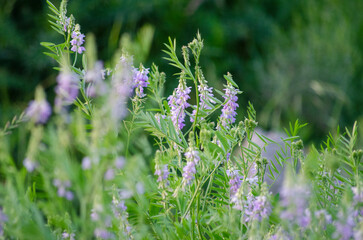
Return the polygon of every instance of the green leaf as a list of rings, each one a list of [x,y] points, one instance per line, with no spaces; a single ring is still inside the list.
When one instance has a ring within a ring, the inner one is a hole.
[[[224,149],[224,152],[227,153],[227,152],[230,148],[230,147],[227,140],[226,139],[219,131],[216,131],[215,134],[216,134],[219,141],[221,142]]]
[[[227,81],[228,82],[238,89],[239,88],[237,84],[236,84],[232,78],[232,76],[227,74],[228,75],[224,75],[224,77]]]

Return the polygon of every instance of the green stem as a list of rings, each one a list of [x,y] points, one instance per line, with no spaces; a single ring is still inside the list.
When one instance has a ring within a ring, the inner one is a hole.
[[[204,182],[203,181],[203,185],[207,180],[209,177],[210,179],[210,181],[207,187],[203,202],[203,210],[204,210],[206,202],[207,196],[209,193],[210,188],[212,183],[212,176],[219,166],[219,163],[218,163],[211,173],[208,176]]]
[[[200,199],[198,196],[197,209],[197,214],[196,216],[197,220],[196,224],[198,235],[199,233],[199,238],[202,239],[203,239],[202,236],[201,231],[199,227],[199,215],[200,203]]]
[[[127,126],[126,127],[126,122],[124,123],[128,134],[126,146],[126,153],[125,155],[127,159],[129,152],[129,146],[131,134],[132,127],[135,119],[135,117],[133,114],[132,120],[130,122],[130,126],[131,126],[129,130]]]
[[[72,66],[74,67],[76,63],[78,54],[76,53],[78,52],[76,52],[74,61]]]
[[[199,94],[197,81],[194,77],[193,81],[194,79],[195,89],[196,95],[197,107],[195,117],[193,124],[193,132],[195,132],[195,129],[198,117],[199,111]],[[197,145],[198,147],[198,142]]]
[[[185,212],[182,218],[183,219],[185,219],[186,216],[189,211],[192,204],[198,192],[199,188],[201,184],[200,182],[199,182],[196,188],[192,198],[189,203]]]

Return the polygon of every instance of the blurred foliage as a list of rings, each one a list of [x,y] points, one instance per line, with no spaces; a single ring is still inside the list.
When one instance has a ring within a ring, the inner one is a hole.
[[[228,68],[244,93],[240,98],[240,106],[246,106],[248,100],[254,102],[256,110],[262,114],[257,117],[263,127],[272,128],[286,127],[289,121],[293,121],[297,118],[310,123],[305,138],[318,139],[337,124],[352,125],[354,120],[363,116],[363,98],[360,92],[363,87],[362,71],[363,37],[363,2],[359,0],[344,1],[336,0],[303,1],[299,0],[252,0],[248,1],[206,0],[70,0],[68,8],[80,24],[82,33],[95,33],[100,58],[107,63],[113,56],[120,44],[135,56],[135,63],[146,61],[146,67],[151,66],[151,58],[170,77],[172,72],[166,61],[160,59],[166,56],[161,53],[168,36],[178,39],[178,47],[190,41],[199,29],[207,46],[201,60],[207,80],[218,89],[222,87],[221,77]],[[0,2],[0,121],[3,123],[13,115],[21,112],[32,97],[36,84],[41,84],[51,96],[57,72],[51,68],[56,65],[41,53],[46,50],[38,44],[42,41],[56,41],[57,36],[46,21],[48,12],[45,1],[32,0],[7,0]],[[169,94],[177,84],[175,79],[167,77],[167,89]],[[52,1],[57,6],[60,1]],[[240,112],[239,119],[245,114]]]

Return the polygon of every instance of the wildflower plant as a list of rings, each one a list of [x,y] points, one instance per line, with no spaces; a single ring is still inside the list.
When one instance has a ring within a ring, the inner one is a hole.
[[[330,135],[318,150],[313,146],[305,154],[302,140],[297,135],[303,125],[297,121],[291,125],[274,159],[263,158],[261,154],[267,146],[275,141],[257,133],[256,113],[251,102],[247,107],[246,116],[238,115],[238,96],[241,92],[229,73],[224,76],[225,86],[222,92],[208,85],[199,60],[204,44],[199,32],[191,43],[182,47],[180,59],[174,39],[165,45],[166,60],[177,69],[176,77],[168,77],[155,66],[134,68],[132,55],[116,53],[117,62],[97,60],[95,41],[92,35],[83,36],[74,16],[67,16],[66,1],[62,1],[59,9],[47,0],[51,13],[51,25],[64,39],[64,43],[41,43],[49,50],[46,54],[57,61],[59,74],[56,81],[54,107],[50,108],[40,87],[35,98],[23,115],[8,123],[0,133],[0,168],[1,176],[0,195],[0,233],[2,238],[31,239],[299,239],[313,238],[359,239],[362,235],[362,150],[357,147],[357,126],[336,136]],[[11,130],[26,134],[26,150],[14,156],[8,136]],[[284,184],[280,193],[273,192],[265,180],[267,176],[275,182],[280,176],[285,172]],[[170,97],[164,97],[164,81],[173,81],[175,89]],[[251,140],[255,134],[264,142],[262,147]]]

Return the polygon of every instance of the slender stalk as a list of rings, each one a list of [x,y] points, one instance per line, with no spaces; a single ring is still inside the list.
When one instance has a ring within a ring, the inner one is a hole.
[[[199,190],[199,188],[201,184],[201,182],[198,182],[198,184],[196,188],[192,198],[189,203],[185,212],[182,218],[183,219],[185,219],[186,215],[187,215],[194,200]]]

